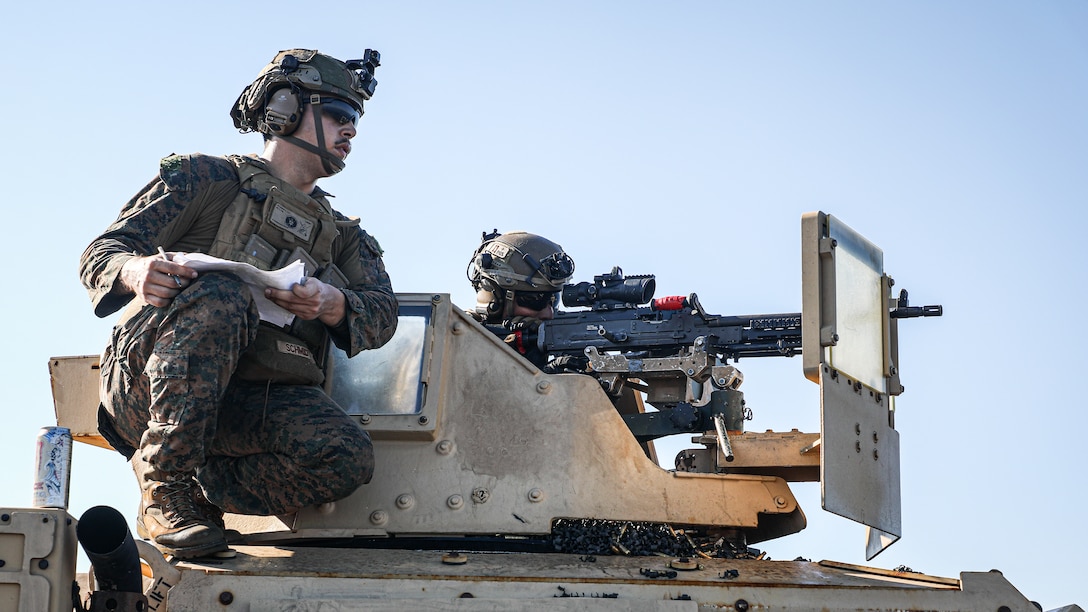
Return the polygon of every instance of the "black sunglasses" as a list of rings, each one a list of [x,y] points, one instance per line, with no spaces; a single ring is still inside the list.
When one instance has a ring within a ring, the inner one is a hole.
[[[558,300],[559,292],[524,292],[520,291],[515,293],[514,300],[516,304],[525,308],[536,311],[542,310],[549,306],[554,306]]]
[[[340,126],[350,123],[356,127],[360,114],[353,106],[342,100],[335,98],[321,98],[321,110],[322,114],[336,120]]]

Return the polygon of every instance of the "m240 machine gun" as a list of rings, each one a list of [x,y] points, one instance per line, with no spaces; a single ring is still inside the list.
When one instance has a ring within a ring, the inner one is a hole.
[[[802,353],[802,312],[732,316],[709,315],[696,294],[653,298],[656,287],[654,275],[625,276],[618,266],[608,273],[596,276],[593,281],[566,285],[561,292],[564,306],[589,308],[557,313],[554,319],[541,324],[535,340],[539,349],[550,356],[585,357],[590,372],[610,395],[618,398],[626,387],[647,393],[647,401],[663,412],[624,414],[624,418],[640,443],[671,434],[716,430],[727,461],[733,461],[727,431],[743,431],[742,422],[747,414],[739,387],[744,378],[739,370],[727,362],[753,357],[783,356],[791,357]],[[906,289],[890,302],[889,317],[895,319],[942,315],[942,306],[909,307]]]

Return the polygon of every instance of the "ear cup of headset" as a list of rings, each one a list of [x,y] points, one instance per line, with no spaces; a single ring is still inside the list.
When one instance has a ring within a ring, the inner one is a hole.
[[[276,90],[271,93],[265,106],[264,123],[270,133],[281,136],[288,135],[296,129],[301,119],[301,101],[299,95],[290,88],[285,87]]]

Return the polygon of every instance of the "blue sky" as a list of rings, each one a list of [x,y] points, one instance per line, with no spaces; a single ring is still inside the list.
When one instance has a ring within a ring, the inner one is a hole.
[[[946,316],[901,325],[903,383],[896,424],[901,436],[904,538],[872,563],[947,576],[996,569],[1044,608],[1088,601],[1083,579],[1083,436],[1088,419],[1075,382],[1081,378],[1085,332],[1077,314],[1088,296],[1076,276],[1087,262],[1084,233],[1088,212],[1088,4],[1074,0],[1032,2],[547,2],[366,2],[314,5],[191,2],[183,10],[162,3],[21,3],[9,10],[7,89],[0,108],[8,119],[0,165],[7,187],[3,317],[8,322],[3,383],[9,392],[0,435],[2,505],[29,505],[36,429],[53,421],[47,366],[49,356],[99,353],[112,321],[96,319],[76,274],[79,254],[171,152],[257,152],[260,137],[236,134],[226,113],[239,92],[279,49],[310,46],[339,57],[358,57],[368,46],[382,51],[378,92],[367,109],[347,170],[323,185],[380,240],[397,291],[450,293],[458,306],[472,306],[464,268],[484,229],[525,229],[551,237],[573,254],[581,281],[619,265],[629,274],[656,273],[659,295],[697,293],[708,310],[724,314],[800,311],[800,215],[815,209],[834,214],[884,249],[885,268],[918,304],[943,303]],[[819,428],[817,388],[803,379],[800,359],[742,361],[752,431]],[[807,531],[761,545],[774,559],[811,558],[863,563],[863,528],[820,509],[818,484],[794,487],[810,521]],[[109,452],[78,447],[72,489],[72,513],[105,502],[134,515],[137,488],[125,463]]]

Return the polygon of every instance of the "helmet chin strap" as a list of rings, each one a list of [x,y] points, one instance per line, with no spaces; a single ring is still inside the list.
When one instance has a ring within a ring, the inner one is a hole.
[[[317,146],[292,136],[280,136],[283,140],[319,156],[325,171],[331,176],[343,170],[346,164],[343,160],[326,150],[322,120],[321,104],[318,100],[311,105],[317,141]]]

